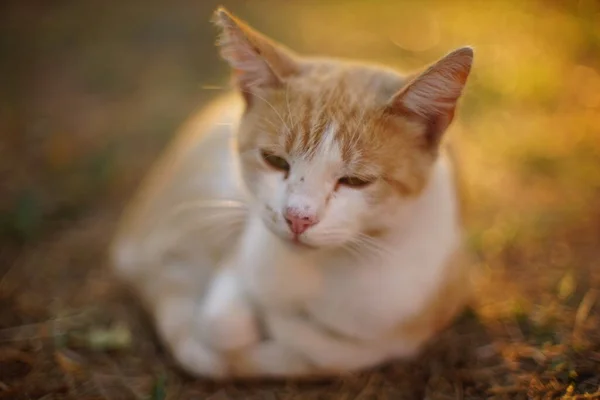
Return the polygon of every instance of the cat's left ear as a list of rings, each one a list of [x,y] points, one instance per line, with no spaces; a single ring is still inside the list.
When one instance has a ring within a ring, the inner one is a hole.
[[[388,111],[397,115],[421,119],[425,125],[426,142],[433,147],[437,147],[442,135],[452,121],[457,103],[465,85],[470,72],[473,60],[473,49],[469,47],[463,47],[452,52],[439,60],[413,79],[394,96],[388,106]]]
[[[222,30],[222,34],[218,42],[221,52],[221,56],[227,61],[234,71],[234,77],[240,90],[247,94],[261,88],[278,87],[286,78],[299,72],[299,66],[293,53],[282,45],[277,43],[256,31],[220,6],[214,14],[214,21]]]

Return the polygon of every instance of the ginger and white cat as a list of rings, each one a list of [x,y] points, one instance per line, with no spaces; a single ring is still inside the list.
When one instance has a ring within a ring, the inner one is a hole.
[[[222,97],[192,119],[155,169],[123,220],[112,250],[114,271],[140,295],[154,319],[160,336],[180,365],[195,375],[216,378],[325,376],[365,369],[396,358],[411,357],[461,310],[469,292],[468,264],[461,262],[461,217],[453,167],[441,139],[451,121],[471,68],[474,51],[467,47],[455,50],[419,74],[407,77],[383,67],[329,59],[302,57],[270,40],[221,8],[215,12],[215,23],[221,28],[220,53],[232,67],[238,91]]]

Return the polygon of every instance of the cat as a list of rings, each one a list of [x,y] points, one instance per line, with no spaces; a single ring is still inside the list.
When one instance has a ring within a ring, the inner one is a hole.
[[[455,167],[444,139],[472,67],[473,48],[458,48],[417,74],[405,76],[387,67],[346,60],[301,56],[260,33],[222,7],[215,10],[214,21],[222,32],[218,44],[222,58],[231,66],[236,90],[226,93],[192,117],[151,173],[123,217],[111,249],[113,272],[134,289],[152,316],[159,336],[180,366],[196,376],[216,379],[329,377],[375,367],[390,360],[412,358],[463,309],[470,294],[470,264],[463,260],[462,219]]]

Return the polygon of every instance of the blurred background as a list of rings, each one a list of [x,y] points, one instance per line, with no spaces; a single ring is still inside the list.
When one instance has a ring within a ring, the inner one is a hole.
[[[451,398],[537,398],[541,396],[570,396],[598,391],[600,364],[599,312],[600,264],[600,2],[591,0],[461,1],[352,1],[200,0],[148,1],[4,0],[0,6],[0,399],[108,398],[207,398],[322,398],[331,390],[360,398],[374,394],[396,399],[430,393],[448,393]],[[209,21],[214,8],[222,4],[260,30],[302,53],[371,60],[406,70],[420,68],[462,44],[476,47],[475,67],[450,134],[459,146],[469,201],[468,242],[484,275],[474,309],[408,372],[398,365],[341,383],[307,388],[211,386],[181,377],[154,338],[143,316],[114,292],[115,285],[104,269],[106,246],[121,210],[152,162],[191,113],[227,88],[228,72],[213,46],[217,32]]]

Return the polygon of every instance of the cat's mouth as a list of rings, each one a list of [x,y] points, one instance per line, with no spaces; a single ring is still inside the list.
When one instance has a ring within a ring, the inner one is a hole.
[[[316,249],[317,247],[313,245],[307,243],[303,241],[302,240],[299,235],[293,235],[288,241],[292,243],[293,245],[298,247],[301,248],[312,249]]]
[[[298,250],[314,250],[319,248],[319,246],[314,244],[309,241],[301,234],[298,235],[291,232],[288,232],[284,234],[277,234],[282,240],[292,247]]]

